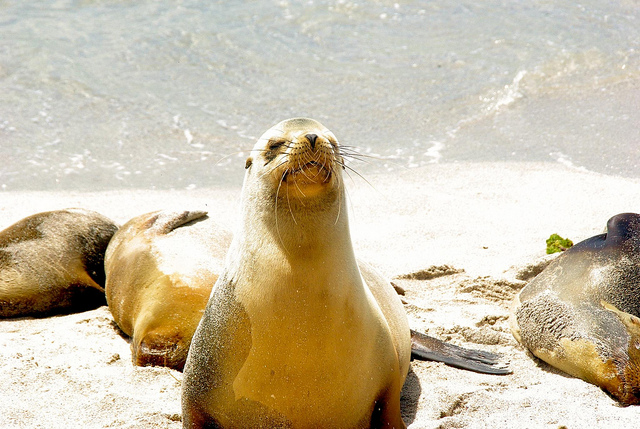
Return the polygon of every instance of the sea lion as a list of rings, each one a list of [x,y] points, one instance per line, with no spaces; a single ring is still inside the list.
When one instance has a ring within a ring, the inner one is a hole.
[[[608,221],[606,233],[589,238],[568,249],[527,285],[514,300],[511,316],[511,327],[514,337],[539,358],[567,373],[599,386],[623,404],[640,404],[640,214],[625,213],[614,216]]]
[[[366,283],[358,267],[351,243],[342,177],[343,160],[335,136],[318,122],[308,119],[291,119],[278,124],[260,138],[247,162],[242,195],[242,222],[239,230],[234,236],[224,269],[216,284],[194,337],[184,371],[183,388],[183,423],[185,428],[198,427],[234,428],[327,427],[359,428],[366,427],[404,428],[400,413],[400,391],[409,368],[411,341],[408,323],[401,302],[388,282],[374,271],[369,271]]]
[[[39,213],[23,219],[0,232],[0,317],[41,316],[59,313],[89,310],[105,304],[104,284],[105,278],[103,263],[105,250],[110,239],[117,229],[117,225],[107,218],[95,212],[81,209],[66,209]]]
[[[123,332],[132,337],[131,345],[133,362],[137,365],[160,365],[182,370],[192,336],[198,324],[213,286],[222,268],[224,257],[231,241],[231,234],[218,225],[203,211],[188,211],[178,212],[158,211],[136,217],[127,222],[114,236],[106,251],[105,266],[107,275],[106,295],[109,308],[117,324]]]
[[[232,242],[222,273],[218,279],[192,341],[184,372],[182,402],[184,428],[305,428],[328,427],[353,428],[405,428],[400,413],[400,392],[409,368],[412,338],[402,303],[390,283],[372,267],[356,259],[350,237],[343,180],[344,155],[333,133],[313,119],[297,118],[281,122],[269,130],[259,139],[247,160],[242,196],[242,220]]]

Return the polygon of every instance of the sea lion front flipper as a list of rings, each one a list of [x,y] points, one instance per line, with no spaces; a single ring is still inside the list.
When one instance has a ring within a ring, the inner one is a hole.
[[[603,308],[615,314],[622,324],[628,335],[625,345],[626,351],[624,347],[616,352],[620,353],[613,360],[616,370],[614,374],[605,374],[605,382],[600,383],[596,383],[611,395],[625,405],[635,405],[640,404],[640,319],[636,316],[621,310],[608,302],[601,300],[600,303]]]
[[[513,372],[507,367],[503,366],[496,366],[500,364],[501,355],[489,352],[464,348],[451,344],[442,341],[411,329],[412,357],[424,360],[431,360],[444,363],[451,366],[476,372],[498,375],[505,375]]]
[[[206,217],[207,215],[207,211],[196,210],[192,211],[172,212],[161,211],[149,220],[150,226],[149,231],[158,234],[167,234],[175,229],[195,220]]]
[[[406,426],[401,416],[400,395],[401,386],[391,386],[376,400],[369,428],[372,429],[406,429]]]
[[[640,318],[628,313],[622,311],[617,308],[613,305],[601,299],[601,304],[603,308],[616,314],[625,327],[627,331],[630,336],[640,340]]]

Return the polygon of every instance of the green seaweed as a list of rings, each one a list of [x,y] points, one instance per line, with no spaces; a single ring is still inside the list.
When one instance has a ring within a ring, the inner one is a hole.
[[[563,238],[557,234],[552,234],[546,241],[547,246],[546,251],[547,254],[550,254],[558,252],[564,251],[573,246],[573,242],[569,239]]]

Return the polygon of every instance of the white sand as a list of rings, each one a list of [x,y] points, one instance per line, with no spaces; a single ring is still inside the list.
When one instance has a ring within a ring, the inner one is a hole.
[[[625,211],[640,212],[640,181],[569,170],[559,165],[487,163],[440,165],[385,176],[368,177],[372,187],[358,179],[349,184],[351,227],[357,254],[376,265],[407,290],[407,310],[413,327],[457,344],[504,353],[515,373],[507,376],[481,375],[432,362],[414,362],[403,396],[405,419],[410,428],[506,427],[529,428],[637,427],[640,417],[640,407],[620,407],[598,388],[561,373],[532,358],[511,337],[506,320],[510,300],[525,282],[514,280],[512,266],[531,263],[544,256],[545,240],[552,232],[570,237],[576,242],[601,232],[610,216]],[[140,368],[131,366],[129,344],[116,331],[107,307],[83,313],[42,319],[0,320],[0,426],[23,428],[120,428],[180,428],[180,373],[163,368]],[[232,190],[138,191],[95,193],[1,193],[0,229],[35,212],[70,207],[94,209],[121,223],[134,216],[159,208],[205,208],[222,222],[232,226],[241,185]],[[465,272],[427,280],[400,280],[399,276],[446,263]]]

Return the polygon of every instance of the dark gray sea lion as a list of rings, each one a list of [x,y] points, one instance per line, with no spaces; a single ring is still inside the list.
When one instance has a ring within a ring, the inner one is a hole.
[[[184,372],[182,405],[184,428],[339,428],[405,428],[400,413],[400,392],[409,368],[412,339],[403,305],[390,283],[372,267],[356,259],[351,242],[343,178],[344,156],[334,135],[319,122],[300,118],[281,122],[266,132],[258,141],[246,163],[246,172],[242,195],[242,222],[233,239],[222,273],[218,279],[192,342]]]
[[[599,386],[623,404],[638,404],[640,400],[640,300],[640,214],[625,213],[614,216],[608,221],[606,233],[585,240],[566,251],[525,287],[515,299],[511,319],[512,332],[516,338],[536,356],[561,370]]]
[[[28,217],[0,231],[0,317],[41,316],[57,313],[89,310],[105,304],[104,284],[105,278],[103,265],[105,249],[117,227],[111,220],[95,212],[78,209],[69,209],[39,213]]]
[[[106,252],[105,266],[107,275],[106,294],[110,310],[118,326],[128,335],[132,337],[132,359],[135,365],[159,365],[181,370],[185,362],[191,339],[201,317],[213,286],[222,268],[225,255],[231,240],[231,234],[219,226],[202,211],[167,212],[161,211],[139,216],[128,221],[114,236]]]

